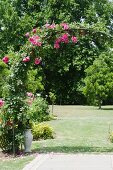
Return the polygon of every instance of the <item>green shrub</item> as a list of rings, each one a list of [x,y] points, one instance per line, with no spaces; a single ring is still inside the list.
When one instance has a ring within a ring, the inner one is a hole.
[[[10,132],[9,137],[8,139],[8,135],[5,134],[7,133],[1,133],[0,136],[0,148],[4,151],[10,151],[12,147],[12,142],[10,139],[9,141],[10,137],[11,133]]]
[[[34,99],[31,106],[30,106],[28,110],[28,114],[30,118],[33,122],[37,122],[38,121],[39,122],[46,121],[50,119],[49,114],[49,108],[47,103],[42,97],[38,97]]]
[[[53,136],[54,132],[52,128],[48,125],[43,123],[39,123],[41,124],[34,124],[32,128],[32,131],[34,140],[43,139],[48,139],[55,138]]]
[[[113,142],[113,132],[110,132],[109,135],[109,139],[112,144]]]

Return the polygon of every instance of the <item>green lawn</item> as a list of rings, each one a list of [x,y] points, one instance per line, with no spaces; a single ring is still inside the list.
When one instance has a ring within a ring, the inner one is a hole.
[[[91,153],[103,153],[113,152],[113,144],[111,143],[110,142],[108,138],[109,134],[109,123],[111,127],[111,130],[113,130],[113,107],[103,107],[102,110],[97,110],[99,109],[95,107],[81,106],[55,106],[54,109],[54,114],[58,115],[57,120],[53,120],[48,122],[47,123],[51,125],[55,131],[55,138],[50,140],[46,140],[34,141],[32,145],[32,150],[39,153],[55,152],[74,153],[82,152]],[[23,167],[35,157],[33,156],[26,156],[23,158],[19,158],[8,160],[2,161],[4,160],[0,160],[0,170],[22,170]]]
[[[87,152],[113,152],[113,144],[109,142],[108,136],[109,138],[109,124],[112,131],[113,129],[113,107],[109,106],[110,107],[103,107],[100,111],[97,107],[87,106],[55,106],[54,109],[54,113],[58,116],[57,120],[53,120],[47,123],[49,124],[54,128],[56,135],[55,134],[55,139],[47,140],[43,140],[36,142],[33,143],[33,150],[37,150],[39,152],[64,152],[68,153]]]

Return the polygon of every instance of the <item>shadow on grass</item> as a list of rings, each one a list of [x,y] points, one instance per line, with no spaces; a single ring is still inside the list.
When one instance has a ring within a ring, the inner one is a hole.
[[[53,147],[43,147],[37,148],[31,151],[34,151],[32,152],[47,153],[51,152],[58,153],[104,153],[113,152],[113,148],[101,147],[95,147],[81,146],[75,146],[71,147],[70,145],[70,147],[64,146],[60,147],[62,146],[57,146]]]
[[[113,110],[113,108],[101,108],[101,110]]]

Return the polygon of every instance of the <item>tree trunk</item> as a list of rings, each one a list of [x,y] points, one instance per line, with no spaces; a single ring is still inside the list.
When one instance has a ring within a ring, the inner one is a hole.
[[[54,104],[52,102],[52,114],[53,112]]]
[[[103,101],[99,100],[99,105],[98,103],[99,109],[101,109],[102,102]]]

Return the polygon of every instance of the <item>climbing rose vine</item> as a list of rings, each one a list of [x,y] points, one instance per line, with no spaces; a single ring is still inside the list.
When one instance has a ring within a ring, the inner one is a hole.
[[[6,56],[3,57],[2,62],[3,62],[10,67],[11,72],[9,76],[8,85],[9,96],[5,96],[5,101],[1,99],[0,100],[0,106],[1,110],[0,117],[0,129],[2,137],[0,139],[0,146],[3,150],[10,151],[15,150],[15,152],[18,152],[20,148],[20,144],[22,143],[21,136],[23,136],[23,133],[26,127],[27,120],[30,119],[27,114],[27,110],[32,103],[34,97],[32,93],[28,92],[27,85],[26,87],[27,74],[28,70],[32,67],[38,68],[43,66],[43,61],[46,60],[46,51],[51,50],[55,50],[60,52],[60,48],[64,45],[66,49],[66,46],[69,44],[77,45],[76,44],[78,41],[79,35],[77,31],[73,31],[75,24],[70,25],[66,23],[56,24],[55,23],[49,24],[48,23],[46,24],[40,28],[34,28],[31,32],[27,32],[24,37],[28,39],[25,45],[21,47],[21,48],[12,65],[8,63],[10,63],[10,57]],[[6,142],[6,146],[2,144]],[[26,101],[27,96],[28,100]]]

